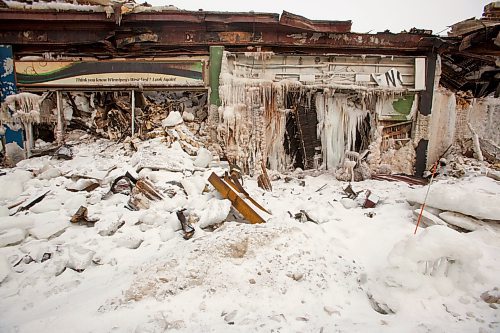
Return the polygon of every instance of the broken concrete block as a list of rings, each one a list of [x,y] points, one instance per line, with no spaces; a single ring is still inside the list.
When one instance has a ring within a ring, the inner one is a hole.
[[[125,235],[117,239],[116,242],[118,246],[127,248],[132,249],[136,249],[142,244],[143,240],[137,237],[129,235]]]
[[[57,237],[63,233],[65,229],[69,227],[69,223],[65,221],[57,221],[53,222],[47,222],[39,225],[35,224],[36,226],[31,228],[28,230],[30,235],[37,239],[49,239]]]
[[[446,211],[447,212],[439,213],[439,217],[447,223],[469,231],[473,231],[477,230],[485,225],[485,223],[479,220],[466,215],[454,212]]]
[[[216,198],[211,198],[207,203],[207,205],[201,214],[199,224],[202,229],[211,225],[225,221],[229,213],[231,206],[231,201],[226,199],[220,200]]]
[[[12,228],[14,229],[11,229],[0,231],[0,247],[6,247],[4,246],[14,245],[18,244],[24,240],[26,235],[25,231],[22,229],[16,228]]]
[[[198,149],[197,156],[194,162],[194,166],[202,168],[206,168],[212,160],[212,155],[210,151],[202,147]]]
[[[424,209],[422,212],[421,223],[423,223],[427,226],[438,225],[442,225],[446,226],[447,225],[445,221],[441,219],[437,216],[429,212]],[[421,209],[416,209],[412,212],[418,221],[418,216],[420,215]]]
[[[82,272],[92,263],[92,259],[95,254],[95,252],[91,250],[78,246],[69,246],[67,249],[68,256],[68,260],[65,266],[78,272]]]
[[[3,255],[0,255],[0,283],[4,281],[8,276],[11,271],[11,269],[10,265],[7,260]]]

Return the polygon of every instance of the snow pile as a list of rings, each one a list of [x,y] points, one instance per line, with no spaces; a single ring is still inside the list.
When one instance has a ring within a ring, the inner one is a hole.
[[[272,193],[259,189],[255,178],[244,177],[244,187],[250,196],[273,213],[264,224],[250,225],[206,182],[211,173],[223,174],[227,169],[214,162],[206,169],[193,165],[194,156],[188,155],[175,141],[169,149],[159,138],[135,143],[137,151],[130,150],[129,144],[86,138],[73,147],[74,157],[70,160],[51,160],[43,156],[26,160],[0,177],[1,187],[17,184],[18,195],[2,194],[0,216],[0,331],[108,332],[113,331],[138,332],[171,329],[188,332],[223,331],[354,331],[369,332],[387,330],[398,332],[441,331],[476,331],[493,332],[499,329],[495,298],[499,273],[500,233],[487,221],[471,233],[459,233],[445,226],[430,226],[413,234],[414,208],[403,199],[408,187],[405,183],[366,180],[355,184],[354,191],[369,190],[380,199],[374,208],[364,209],[355,201],[345,198],[345,184],[326,173],[297,171],[286,175],[273,173]],[[153,185],[164,198],[139,211],[132,211],[126,207],[131,195],[126,191],[110,192],[111,183],[127,172]],[[482,176],[446,184],[455,189],[465,186],[471,193],[498,195],[498,185]],[[191,239],[186,240],[177,215],[180,210],[195,231]],[[89,224],[69,221],[81,206],[87,207]],[[449,220],[457,217],[430,208],[430,213]],[[48,193],[40,202],[26,206],[41,193]],[[495,204],[484,201],[485,211],[495,210]],[[86,190],[91,184],[98,184],[97,188]]]

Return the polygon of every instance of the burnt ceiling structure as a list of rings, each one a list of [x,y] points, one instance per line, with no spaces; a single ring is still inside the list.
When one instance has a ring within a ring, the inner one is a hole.
[[[495,97],[499,97],[500,91],[500,2],[495,2],[486,6],[484,12],[483,17],[479,19],[472,18],[452,25],[446,41],[449,45],[448,49],[442,55],[442,71],[441,84],[447,88],[455,91],[459,90],[466,91],[470,90],[475,97],[484,97],[494,92]]]
[[[404,54],[410,55],[423,54],[443,46],[443,40],[416,29],[414,33],[395,33],[361,34],[351,32],[351,21],[314,21],[284,11],[281,15],[270,13],[241,13],[194,11],[186,11],[173,8],[135,6],[131,9],[118,3],[111,3],[107,6],[87,5],[67,5],[64,11],[43,3],[39,5],[12,6],[13,1],[2,0],[11,8],[0,8],[0,38],[3,43],[13,45],[16,56],[32,55],[50,52],[63,56],[82,57],[91,55],[100,58],[127,57],[149,57],[170,55],[201,54],[208,54],[208,47],[212,45],[221,45],[230,51],[269,51],[285,53],[357,53]]]

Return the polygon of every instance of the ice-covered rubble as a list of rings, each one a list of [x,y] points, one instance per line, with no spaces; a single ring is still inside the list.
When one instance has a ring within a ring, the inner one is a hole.
[[[459,183],[452,183],[444,181],[432,184],[427,200],[426,205],[446,211],[452,211],[475,217],[479,219],[483,219],[500,220],[500,185],[493,180],[485,177],[475,177]],[[428,187],[422,187],[407,191],[406,197],[409,202],[423,204]]]
[[[213,171],[220,176],[228,168],[215,162],[201,166],[174,141],[169,148],[160,138],[136,142],[137,152],[126,145],[89,137],[75,144],[73,160],[55,160],[39,157],[24,161],[0,178],[0,188],[15,183],[16,195],[2,193],[0,202],[0,239],[12,245],[0,247],[0,331],[108,332],[112,331],[145,332],[168,328],[183,331],[299,331],[353,331],[370,332],[388,329],[395,331],[498,331],[498,311],[480,297],[486,292],[492,292],[483,298],[491,301],[498,286],[500,241],[499,230],[490,227],[491,220],[470,233],[461,233],[443,226],[430,226],[413,234],[414,208],[404,200],[408,187],[406,183],[368,180],[356,184],[356,189],[368,189],[382,198],[374,208],[364,209],[361,202],[346,203],[344,189],[346,184],[338,181],[328,172],[297,171],[286,175],[272,174],[272,192],[260,189],[255,178],[244,176],[244,189],[273,214],[264,224],[248,225],[206,180]],[[150,182],[165,197],[139,212],[127,209],[129,194],[115,193],[103,200],[113,180],[129,171]],[[443,185],[472,197],[478,193],[491,199],[500,195],[497,182],[485,177],[471,177],[466,179],[440,180],[433,184],[438,190]],[[452,207],[434,206],[429,199],[429,212],[451,224],[473,228],[456,219],[473,219],[454,213],[457,206],[470,206],[471,200]],[[40,202],[26,210],[17,212],[6,207],[45,191],[50,191]],[[82,205],[87,207],[89,217],[99,219],[92,228],[69,221]],[[180,210],[195,230],[191,239],[186,240],[176,213]],[[490,217],[498,205],[491,201],[482,201],[481,215]],[[316,223],[299,223],[289,212],[307,212]],[[39,179],[45,168],[59,170],[46,179]],[[87,184],[99,184],[90,192],[83,190]],[[218,228],[203,228],[218,223]]]

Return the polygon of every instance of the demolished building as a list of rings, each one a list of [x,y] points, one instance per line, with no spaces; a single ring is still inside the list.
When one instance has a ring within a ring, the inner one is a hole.
[[[179,139],[184,150],[193,156],[201,146],[207,148],[215,156],[240,166],[244,173],[259,174],[263,165],[269,169],[283,171],[296,168],[337,170],[350,158],[358,170],[358,179],[372,173],[398,173],[422,175],[453,144],[469,145],[474,134],[493,145],[500,145],[498,117],[500,3],[486,5],[484,18],[464,21],[453,26],[449,37],[439,37],[426,30],[412,29],[408,32],[365,34],[351,32],[351,21],[313,21],[294,14],[197,12],[180,10],[174,7],[152,7],[130,3],[102,2],[98,4],[3,1],[0,9],[1,63],[0,71],[2,107],[0,118],[4,144],[16,142],[31,156],[43,142],[63,143],[67,129],[80,129],[113,140],[122,140],[128,136],[147,138],[166,135],[168,144]],[[342,170],[336,174],[340,178],[351,179]]]

